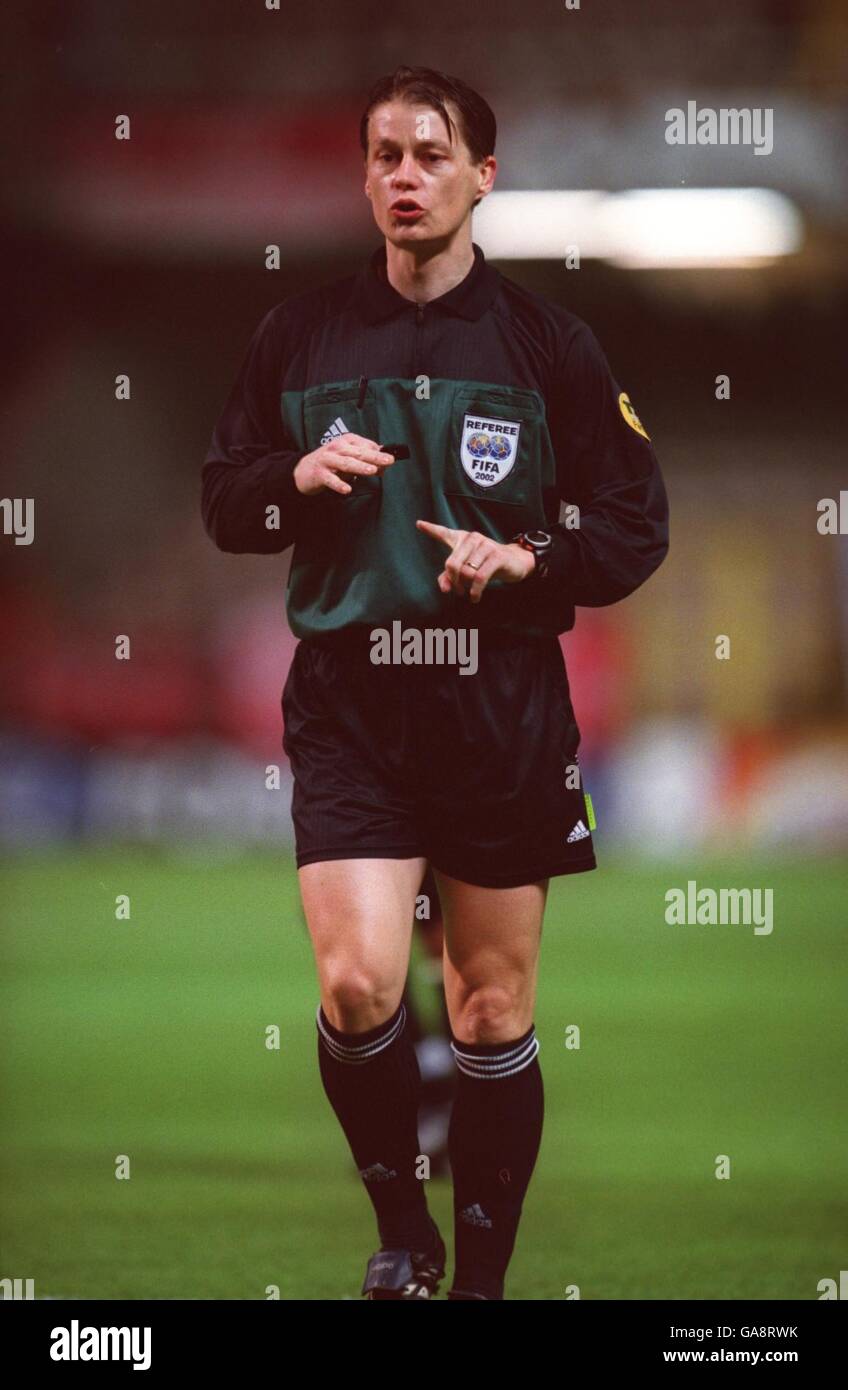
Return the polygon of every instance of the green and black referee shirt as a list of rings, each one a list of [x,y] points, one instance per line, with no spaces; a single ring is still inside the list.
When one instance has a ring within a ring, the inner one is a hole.
[[[202,473],[202,512],[207,531],[219,549],[240,553],[279,553],[294,544],[287,598],[290,627],[299,638],[316,638],[344,629],[386,627],[398,618],[410,626],[469,626],[540,635],[571,629],[575,605],[606,606],[630,594],[660,565],[668,549],[668,503],[655,451],[626,394],[621,391],[592,332],[578,317],[500,275],[475,244],[473,268],[459,286],[421,306],[400,295],[387,280],[385,246],[378,249],[358,274],[291,298],[269,311],[257,328],[215,430]],[[477,606],[436,586],[448,550],[415,527],[417,517],[508,541],[521,530],[541,528],[554,534],[554,551],[547,578],[514,584],[492,581]],[[348,496],[324,490],[306,498],[294,487],[293,470],[303,455],[345,431],[382,443],[405,443],[411,452],[380,475],[352,478]],[[572,506],[564,523],[559,523],[561,501]]]

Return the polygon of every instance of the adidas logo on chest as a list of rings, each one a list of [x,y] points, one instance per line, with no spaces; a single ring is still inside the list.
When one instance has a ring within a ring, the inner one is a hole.
[[[339,437],[350,432],[343,420],[339,415],[327,429],[322,436],[320,442],[321,447],[327,444],[333,439]]]

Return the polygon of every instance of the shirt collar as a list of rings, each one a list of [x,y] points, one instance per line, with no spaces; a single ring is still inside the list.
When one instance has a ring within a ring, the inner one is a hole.
[[[487,263],[481,248],[473,242],[474,264],[464,279],[445,294],[424,304],[428,314],[434,310],[456,315],[469,320],[478,320],[492,302],[497,292],[499,280],[498,273]],[[366,321],[374,323],[413,307],[413,302],[398,293],[388,280],[386,273],[386,250],[384,245],[378,248],[362,268],[355,282],[353,301]]]

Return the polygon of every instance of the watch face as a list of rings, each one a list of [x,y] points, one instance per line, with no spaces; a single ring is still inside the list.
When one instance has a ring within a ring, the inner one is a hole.
[[[531,545],[536,546],[548,546],[551,542],[550,534],[540,530],[531,530],[526,533],[526,538]]]

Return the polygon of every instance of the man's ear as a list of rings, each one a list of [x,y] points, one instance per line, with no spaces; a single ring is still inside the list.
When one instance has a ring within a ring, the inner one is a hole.
[[[484,191],[480,193],[476,201],[472,206],[477,206],[489,192],[491,192],[494,185],[495,177],[497,170],[497,162],[493,156],[489,156],[482,162],[481,169],[490,175],[489,185]]]

